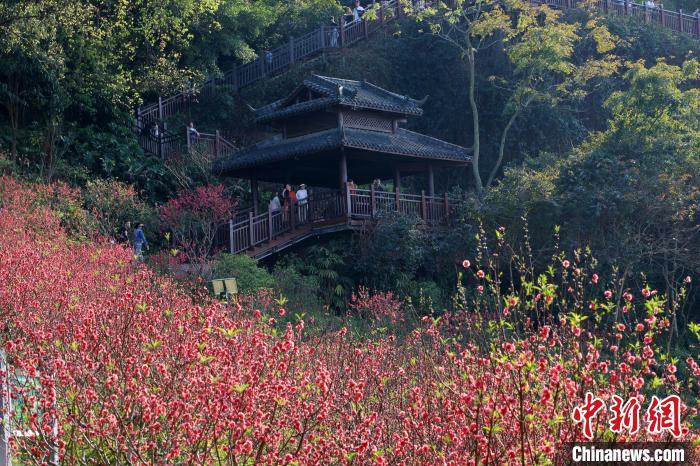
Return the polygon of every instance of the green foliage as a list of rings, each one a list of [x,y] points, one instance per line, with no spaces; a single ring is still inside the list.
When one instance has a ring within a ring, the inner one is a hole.
[[[287,300],[286,307],[296,313],[319,311],[324,307],[320,297],[320,284],[319,277],[315,275],[305,275],[296,267],[300,264],[289,261],[285,261],[282,263],[278,263],[274,268],[272,272],[275,289],[281,293]]]
[[[130,239],[133,230],[138,223],[151,224],[156,217],[155,212],[142,201],[133,187],[119,181],[96,179],[88,182],[83,193],[84,205],[96,218],[98,231],[103,235],[118,238],[122,241]]]
[[[216,259],[212,273],[215,278],[226,278],[233,277],[237,279],[238,289],[240,293],[252,293],[258,290],[266,288],[273,288],[275,281],[272,275],[264,268],[259,266],[255,260],[245,255],[233,255],[222,252]]]

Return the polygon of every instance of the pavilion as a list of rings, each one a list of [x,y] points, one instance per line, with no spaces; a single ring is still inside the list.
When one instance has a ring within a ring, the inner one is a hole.
[[[417,214],[430,223],[438,222],[438,210],[443,221],[449,210],[449,198],[435,196],[434,174],[436,170],[465,166],[471,161],[469,149],[399,127],[409,117],[423,115],[422,106],[426,99],[418,100],[394,93],[367,82],[312,75],[287,96],[268,105],[255,109],[256,123],[270,126],[276,135],[243,149],[216,163],[213,169],[222,175],[250,179],[254,209],[250,214],[247,225],[232,225],[231,252],[249,250],[262,243],[268,243],[282,235],[276,229],[294,230],[303,220],[311,231],[314,220],[330,221],[333,214],[349,228],[355,224],[350,220],[373,219],[379,210],[390,208],[400,212]],[[315,210],[313,192],[309,201],[308,212],[293,211],[291,215],[269,212],[258,214],[258,181],[304,184],[320,188],[335,188],[331,195],[339,199],[333,212],[328,212],[329,190],[323,190],[326,200],[316,202],[325,206],[319,215]],[[401,176],[427,173],[427,192],[412,195],[400,193]],[[346,189],[349,179],[356,185],[369,184],[373,179],[394,179],[395,191],[387,202],[388,193],[353,188]],[[237,229],[248,228],[245,241],[234,237]],[[257,226],[257,220],[268,222],[264,228]],[[275,226],[274,214],[280,214],[279,225]]]

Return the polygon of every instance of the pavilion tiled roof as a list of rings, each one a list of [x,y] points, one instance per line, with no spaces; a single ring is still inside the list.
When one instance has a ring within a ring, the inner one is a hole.
[[[288,96],[263,107],[254,110],[257,122],[265,122],[338,105],[359,109],[367,109],[407,115],[422,115],[421,106],[425,100],[419,101],[412,98],[394,93],[367,82],[313,75],[308,78]],[[307,88],[322,96],[315,99],[298,103],[293,103],[300,91]]]
[[[229,158],[218,163],[217,169],[223,172],[228,172],[257,167],[291,158],[295,156],[337,149],[343,147],[419,158],[466,163],[471,160],[469,149],[421,134],[400,128],[394,133],[383,132],[353,128],[346,128],[341,132],[336,128],[294,138],[267,140],[239,151]]]

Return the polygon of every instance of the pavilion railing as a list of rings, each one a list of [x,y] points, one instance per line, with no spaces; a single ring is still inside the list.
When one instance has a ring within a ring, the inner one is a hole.
[[[350,208],[350,217],[361,219],[377,219],[389,213],[398,213],[402,215],[418,218],[426,223],[434,225],[445,224],[449,221],[451,215],[460,201],[447,195],[439,196],[428,196],[423,191],[420,195],[395,192],[377,191],[372,188],[368,190],[364,189],[350,189],[348,197],[348,204]]]
[[[274,211],[269,210],[256,216],[250,209],[246,215],[240,213],[229,224],[229,251],[234,255],[281,238],[285,241],[309,233],[312,227],[327,224],[332,224],[362,220],[376,220],[393,213],[420,219],[428,226],[448,225],[453,213],[460,201],[447,195],[439,196],[428,196],[423,191],[420,195],[365,189],[352,188],[344,193],[337,191],[328,191],[311,194],[305,203]],[[221,242],[223,238],[219,235],[217,241]]]

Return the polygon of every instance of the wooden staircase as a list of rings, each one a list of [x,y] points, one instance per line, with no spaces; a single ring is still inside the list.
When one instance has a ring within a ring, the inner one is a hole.
[[[291,231],[285,233],[269,241],[259,244],[251,249],[245,251],[245,254],[257,260],[263,259],[275,253],[290,247],[307,239],[315,236],[337,232],[351,229],[352,225],[347,222],[345,218],[334,219],[303,225]]]
[[[136,111],[136,130],[140,133],[156,124],[163,126],[167,118],[186,111],[197,95],[212,95],[218,87],[223,86],[235,92],[246,86],[268,79],[285,71],[296,63],[308,60],[322,53],[333,53],[365,40],[389,23],[404,16],[403,6],[399,0],[381,2],[375,20],[364,20],[345,25],[341,22],[338,26],[324,25],[298,38],[291,38],[289,42],[263,54],[256,60],[244,65],[235,66],[220,77],[212,77],[197,86],[191,87],[166,98],[159,97],[157,102],[138,107]],[[554,8],[561,9],[589,8],[591,5],[607,15],[632,17],[651,25],[656,25],[700,39],[700,14],[688,15],[681,10],[677,11],[664,10],[663,6],[656,8],[650,8],[641,3],[635,3],[628,0],[596,0],[591,4],[590,0],[530,0],[536,4],[545,3]],[[413,0],[413,9],[423,8],[423,0]],[[146,142],[140,138],[143,148],[147,148]],[[165,145],[175,144],[166,138]],[[148,147],[154,147],[155,143],[151,142]],[[454,3],[448,0],[448,4]]]

